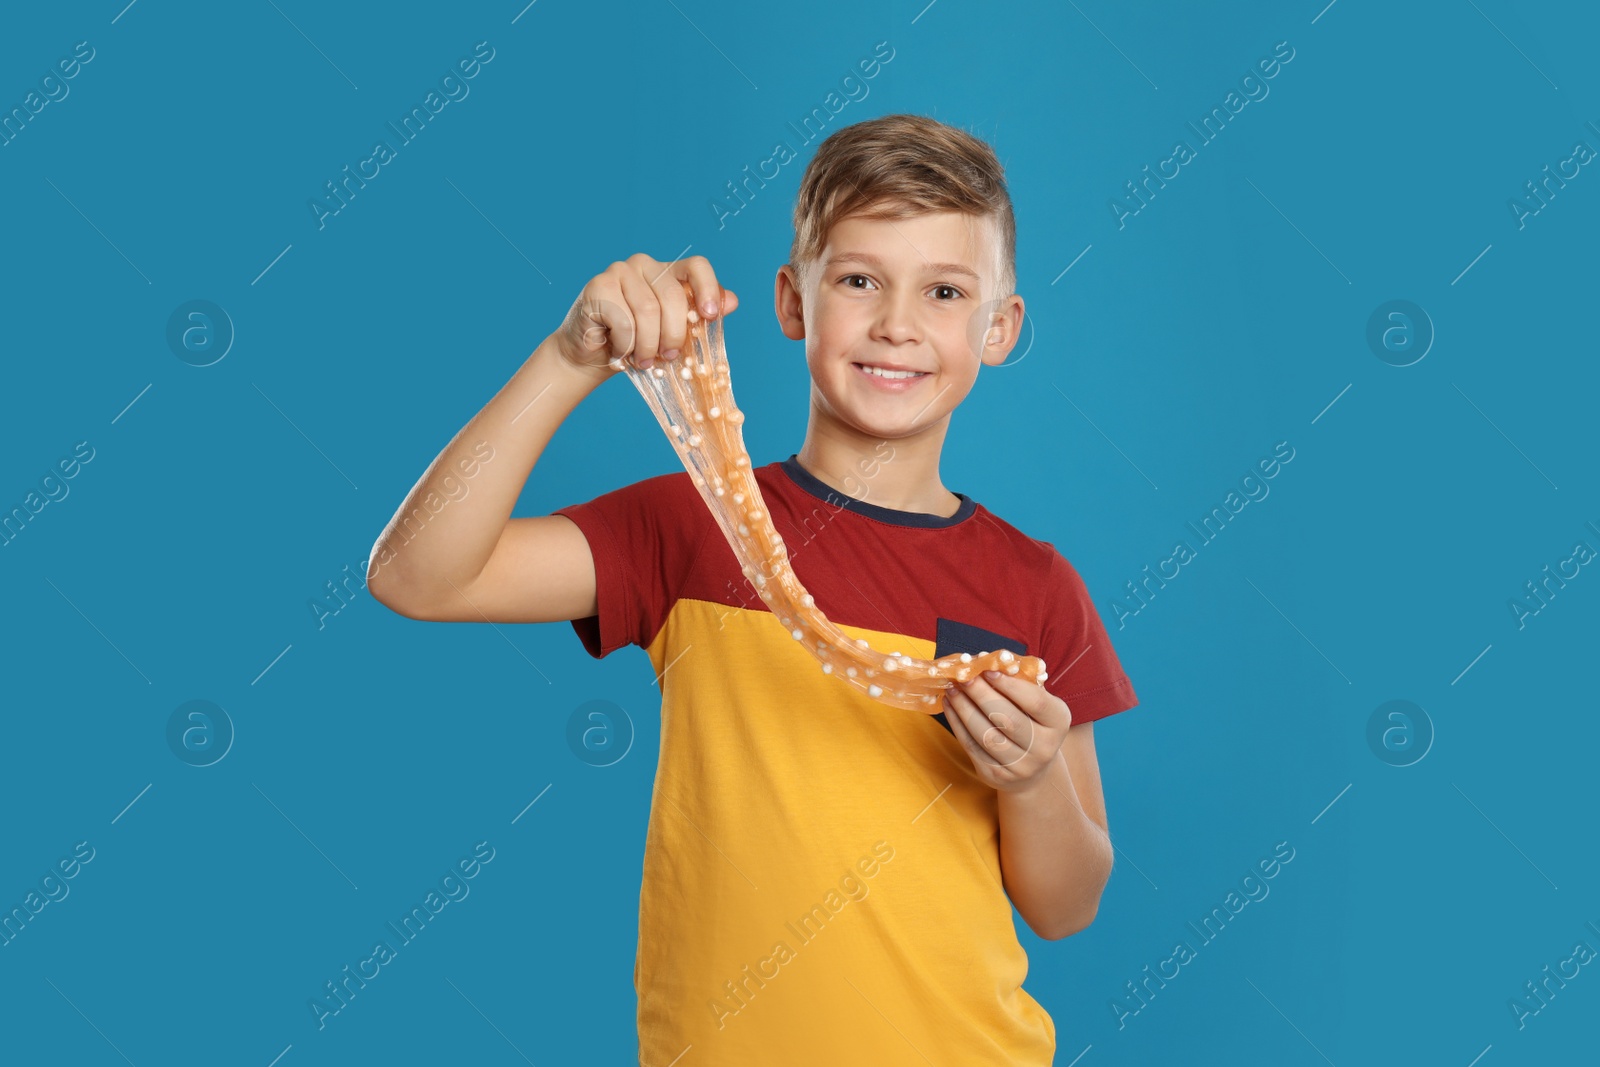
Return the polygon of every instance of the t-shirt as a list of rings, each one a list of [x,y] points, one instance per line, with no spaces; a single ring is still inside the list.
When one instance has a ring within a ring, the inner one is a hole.
[[[594,559],[599,614],[571,622],[586,651],[598,659],[630,643],[646,649],[661,690],[660,752],[647,830],[634,976],[640,1061],[653,1067],[846,1063],[1048,1065],[1056,1047],[1054,1021],[1022,985],[1028,966],[1001,877],[997,791],[980,778],[942,715],[894,708],[827,674],[759,598],[686,471],[649,478],[559,511],[584,532]],[[1076,724],[1134,707],[1138,700],[1079,575],[1051,543],[1029,538],[962,493],[951,517],[887,509],[834,491],[791,458],[753,471],[796,575],[828,620],[878,651],[927,658],[1004,649],[1046,660],[1047,690],[1065,700]]]

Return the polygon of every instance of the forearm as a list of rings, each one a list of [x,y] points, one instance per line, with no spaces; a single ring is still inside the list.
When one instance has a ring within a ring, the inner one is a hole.
[[[1005,890],[1031,929],[1044,938],[1060,938],[1083,929],[1092,920],[1111,870],[1114,853],[1106,833],[1083,811],[1064,756],[1060,752],[1036,785],[1022,791],[1001,790],[998,794],[1001,863]]]
[[[423,603],[444,600],[479,576],[492,554],[521,491],[553,434],[580,402],[606,378],[574,367],[547,338],[485,406],[458,432],[425,470],[373,545],[368,575],[369,587],[381,599]]]

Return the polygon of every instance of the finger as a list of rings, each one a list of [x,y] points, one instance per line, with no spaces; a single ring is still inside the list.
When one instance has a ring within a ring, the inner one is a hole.
[[[950,700],[960,715],[969,736],[994,763],[1000,766],[1009,765],[1026,754],[1026,749],[1016,744],[1006,732],[969,694],[963,693],[958,690],[951,691]]]
[[[602,326],[610,357],[630,358],[637,344],[637,331],[636,320],[628,294],[628,270],[624,264],[614,263],[602,276],[598,290],[589,302],[588,318]]]
[[[996,725],[1009,723],[1010,736],[1021,736],[1019,732],[1024,722],[1030,717],[1008,697],[980,674],[956,686],[971,699],[983,715]]]
[[[643,365],[653,361],[659,355],[659,339],[661,323],[661,310],[660,299],[645,272],[655,261],[641,253],[629,257],[622,273],[621,284],[634,325],[634,343],[631,354],[635,363]]]
[[[682,261],[683,272],[680,276],[687,282],[692,292],[693,305],[702,317],[715,317],[722,309],[723,291],[708,260],[703,256],[694,256]]]
[[[710,297],[710,305],[717,309],[705,317],[713,318],[720,314],[725,316],[735,310],[739,302],[737,295],[730,289],[719,287],[712,290]],[[707,302],[703,296],[697,309],[703,314]]]
[[[985,694],[963,693],[962,698],[971,704],[975,718],[969,720],[970,732],[981,740],[985,748],[1004,766],[1014,765],[1030,752],[1040,734],[1040,727],[1024,712],[1002,696],[985,687]]]
[[[951,688],[946,695],[946,718],[951,725],[953,734],[975,763],[998,769],[1000,763],[980,746],[973,738],[964,713],[956,704],[957,691]]]
[[[619,289],[613,280],[602,276],[598,283],[587,287],[579,299],[575,327],[581,330],[578,347],[582,354],[597,361],[609,362],[622,349],[617,347],[619,338],[631,337],[631,322]]]
[[[1037,683],[1028,681],[1020,677],[989,671],[977,676],[981,683],[997,695],[1011,702],[1041,726],[1050,729],[1064,729],[1070,725],[1071,717],[1064,704]]]
[[[686,289],[688,270],[685,261],[675,261],[661,267],[651,280],[661,308],[659,328],[659,349],[663,356],[670,352],[675,356],[685,344],[688,328],[687,316],[691,295]]]

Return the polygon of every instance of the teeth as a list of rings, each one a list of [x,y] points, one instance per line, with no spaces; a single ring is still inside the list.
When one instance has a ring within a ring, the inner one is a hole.
[[[872,375],[895,380],[924,376],[922,372],[898,371],[890,371],[868,366],[862,366],[863,370]]]

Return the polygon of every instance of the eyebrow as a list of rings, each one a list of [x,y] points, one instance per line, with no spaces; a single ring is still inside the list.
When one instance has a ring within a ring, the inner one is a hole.
[[[884,265],[878,257],[866,253],[856,252],[843,252],[829,258],[829,266],[852,262],[864,264],[882,270]],[[925,268],[932,273],[957,274],[964,275],[976,281],[980,280],[978,274],[969,267],[958,263],[928,263]]]

